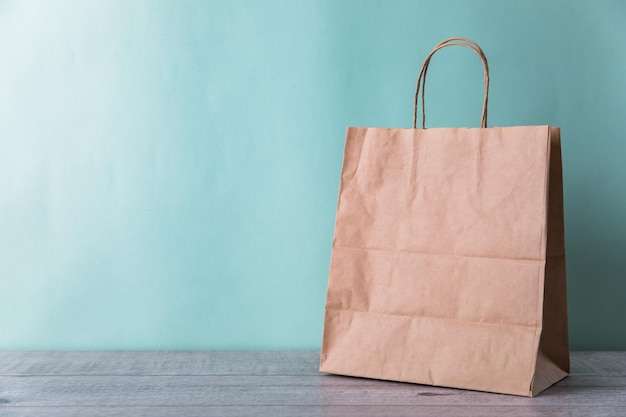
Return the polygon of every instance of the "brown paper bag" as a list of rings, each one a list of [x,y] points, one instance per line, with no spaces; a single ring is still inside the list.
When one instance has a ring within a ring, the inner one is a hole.
[[[428,56],[418,77],[413,129],[348,127],[345,147],[328,288],[320,366],[320,372],[520,395],[532,397],[569,374],[560,135],[559,128],[547,126],[504,127],[487,128],[488,66],[482,50],[473,42],[463,38],[451,38],[437,45]],[[420,82],[422,92],[430,59],[437,50],[455,44],[473,49],[485,65],[485,95],[480,128],[424,128],[424,112],[421,129],[415,128]]]

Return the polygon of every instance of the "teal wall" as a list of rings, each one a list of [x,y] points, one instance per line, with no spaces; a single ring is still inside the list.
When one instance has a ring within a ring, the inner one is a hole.
[[[76,1],[0,0],[0,349],[283,349],[319,348],[345,126],[409,127],[412,121],[412,98],[419,65],[435,43],[452,35],[472,37],[484,48],[491,66],[490,126],[549,124],[562,126],[571,343],[573,349],[626,349],[626,15],[626,1],[385,0],[159,1]],[[483,80],[479,61],[469,50],[448,48],[433,59],[427,91],[428,126],[478,126]]]

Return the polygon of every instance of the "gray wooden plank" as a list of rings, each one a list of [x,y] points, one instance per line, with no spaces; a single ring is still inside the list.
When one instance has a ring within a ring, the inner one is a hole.
[[[247,379],[228,385],[208,376],[42,376],[17,377],[0,377],[0,409],[9,406],[121,406],[244,406],[389,406],[394,405],[417,406],[450,405],[462,406],[471,405],[518,406],[540,405],[585,406],[592,404],[613,407],[626,407],[626,389],[622,386],[566,386],[557,384],[536,398],[528,398],[410,384],[387,383],[383,381],[365,386],[358,385],[264,384],[259,385]]]
[[[0,352],[0,375],[314,375],[318,374],[319,352],[315,351],[77,351],[29,352]],[[597,376],[626,376],[626,352],[571,352],[572,375]]]
[[[612,351],[598,352],[581,351],[579,352],[572,352],[570,356],[572,375],[601,376],[626,376],[626,352],[616,352]]]
[[[202,376],[203,384],[212,385],[235,386],[239,385],[252,386],[284,386],[294,385],[305,386],[355,386],[363,389],[380,387],[382,384],[387,390],[397,386],[413,385],[408,383],[389,381],[383,381],[365,378],[360,378],[325,374],[296,376],[292,375],[274,375],[270,376],[254,375],[188,375],[198,377]],[[559,386],[566,387],[626,387],[626,377],[571,376],[559,382]],[[33,375],[39,377],[92,377],[96,378],[101,376],[79,375]],[[25,378],[24,374],[14,376],[0,376],[0,381],[4,378],[18,377]],[[142,375],[120,375],[120,377],[136,377]],[[143,375],[147,377],[156,375]]]
[[[139,416],[165,417],[172,416],[199,417],[203,416],[238,417],[366,417],[501,417],[539,417],[626,417],[626,407],[559,407],[530,405],[522,407],[492,406],[427,406],[423,407],[405,406],[383,406],[305,407],[282,406],[266,407],[250,407],[240,406],[226,407],[220,406],[210,407],[178,407],[174,406],[152,407],[7,407],[2,409],[2,417],[73,417],[94,416],[98,417]]]
[[[267,375],[318,375],[319,352],[314,351],[103,351],[0,351],[0,375],[252,375],[256,374]]]

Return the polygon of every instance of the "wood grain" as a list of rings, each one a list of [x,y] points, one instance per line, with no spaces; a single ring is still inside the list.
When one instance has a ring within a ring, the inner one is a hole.
[[[319,374],[317,370],[319,356],[317,352],[296,351],[284,352],[195,352],[0,352],[0,416],[49,416],[96,415],[109,416],[140,415],[163,416],[175,415],[264,416],[486,416],[626,416],[626,352],[572,352],[572,375],[535,398],[528,398],[384,381]]]
[[[41,352],[8,352],[0,352],[0,375],[249,375],[260,374],[269,376],[274,375],[318,375],[319,353],[310,351],[184,351],[63,351]]]
[[[194,417],[214,416],[227,417],[257,417],[261,416],[284,417],[431,417],[530,417],[626,417],[626,408],[600,407],[562,407],[528,406],[523,407],[465,406],[426,406],[422,407],[406,406],[358,406],[336,407],[270,407],[238,406],[225,407],[219,406],[200,407],[184,406],[150,407],[136,407],[118,406],[116,407],[57,407],[53,408],[29,407],[16,407],[12,409],[3,408],[0,415],[4,417],[76,417],[94,416],[109,417],[115,416]]]

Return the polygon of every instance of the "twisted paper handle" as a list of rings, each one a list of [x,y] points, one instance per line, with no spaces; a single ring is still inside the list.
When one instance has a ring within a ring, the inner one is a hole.
[[[421,84],[422,120],[422,128],[425,128],[425,88],[426,76],[429,64],[432,57],[438,50],[446,47],[456,45],[466,47],[474,51],[483,62],[484,70],[484,92],[483,107],[480,127],[487,128],[487,113],[488,103],[489,81],[489,70],[487,60],[481,48],[473,41],[466,38],[454,37],[445,40],[436,45],[432,51],[428,55],[421,68],[417,82],[414,103],[414,109],[413,128],[416,128],[417,120],[417,114],[418,100]]]

